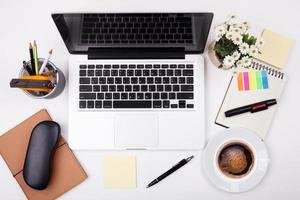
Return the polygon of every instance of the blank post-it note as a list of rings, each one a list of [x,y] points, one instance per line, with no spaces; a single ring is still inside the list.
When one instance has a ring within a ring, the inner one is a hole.
[[[104,187],[107,188],[136,188],[136,158],[133,156],[109,156],[104,158]]]
[[[262,34],[262,38],[265,42],[263,47],[260,49],[261,53],[254,57],[274,66],[280,69],[284,68],[286,64],[290,53],[294,43],[294,40],[292,39],[277,33],[273,32],[269,30],[265,29]]]

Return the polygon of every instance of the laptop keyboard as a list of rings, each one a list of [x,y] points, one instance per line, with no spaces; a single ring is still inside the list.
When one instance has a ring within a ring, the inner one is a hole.
[[[192,30],[192,15],[176,13],[178,14],[159,13],[153,14],[150,13],[146,14],[84,14],[82,25],[81,42],[83,44],[144,44],[142,43],[151,44],[189,44],[193,43]]]
[[[140,109],[194,109],[194,68],[193,64],[108,64],[88,65],[82,64],[79,67],[79,109],[129,109],[133,108]]]

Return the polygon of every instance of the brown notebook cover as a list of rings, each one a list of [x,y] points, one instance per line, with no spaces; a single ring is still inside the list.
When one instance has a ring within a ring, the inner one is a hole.
[[[43,109],[27,119],[12,129],[0,136],[0,153],[14,176],[28,199],[33,200],[42,200],[55,199],[77,185],[84,181],[87,177],[85,172],[62,136],[54,154],[53,169],[50,181],[48,187],[43,190],[37,190],[33,189],[26,184],[23,178],[23,174],[22,172],[27,148],[31,132],[35,125],[42,121],[51,119],[47,111]]]

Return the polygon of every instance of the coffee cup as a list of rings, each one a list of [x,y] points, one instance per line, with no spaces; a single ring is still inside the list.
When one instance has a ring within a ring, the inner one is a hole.
[[[217,150],[217,152],[215,158],[216,166],[218,173],[222,176],[226,178],[233,179],[241,179],[246,177],[251,174],[255,166],[256,162],[255,150],[250,144],[245,141],[241,140],[229,140],[231,141],[227,141],[221,145],[220,146]]]

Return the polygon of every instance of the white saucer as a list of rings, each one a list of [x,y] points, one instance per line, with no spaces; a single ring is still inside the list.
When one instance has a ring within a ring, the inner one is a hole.
[[[249,190],[253,188],[261,182],[267,171],[269,162],[270,161],[266,147],[264,143],[254,132],[247,129],[241,128],[230,128],[232,129],[227,129],[217,134],[217,136],[210,140],[205,149],[203,155],[203,167],[204,171],[208,178],[214,185],[223,190],[230,192],[244,192]],[[251,171],[245,177],[239,178],[231,178],[226,176],[219,170],[217,160],[216,158],[221,146],[233,141],[240,141],[246,143],[252,150],[255,156],[255,161]]]

